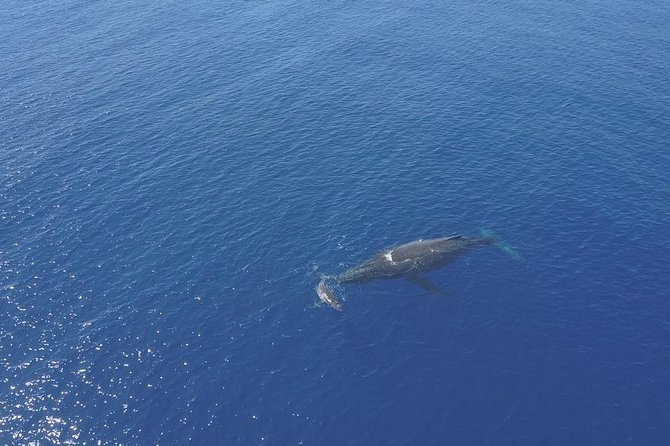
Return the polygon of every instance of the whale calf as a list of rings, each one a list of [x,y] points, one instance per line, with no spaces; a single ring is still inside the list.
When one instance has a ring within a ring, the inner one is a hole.
[[[451,262],[473,247],[499,244],[498,240],[492,235],[486,235],[479,237],[468,237],[461,235],[454,235],[446,237],[424,240],[418,240],[383,250],[374,256],[357,265],[352,267],[337,275],[331,276],[323,276],[316,289],[320,299],[339,311],[343,310],[341,305],[327,285],[327,281],[331,280],[341,283],[363,282],[378,279],[400,277],[408,277],[416,283],[432,292],[438,289],[429,282],[419,277],[419,273],[436,269],[444,266]]]
[[[315,288],[315,290],[321,301],[329,305],[333,308],[338,311],[342,311],[342,307],[340,301],[336,298],[332,292],[326,285],[324,279],[322,279]]]

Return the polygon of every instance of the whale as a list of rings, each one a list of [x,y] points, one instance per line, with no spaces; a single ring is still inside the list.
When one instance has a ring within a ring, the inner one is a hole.
[[[338,311],[342,311],[342,307],[341,303],[335,296],[332,292],[326,285],[324,280],[321,280],[315,288],[315,290],[321,301],[329,305],[334,309]]]
[[[500,243],[494,235],[483,235],[479,237],[467,237],[463,235],[452,235],[444,237],[425,240],[421,239],[385,249],[368,259],[336,275],[324,275],[316,287],[317,294],[321,301],[342,312],[342,305],[328,286],[329,283],[358,283],[381,279],[404,277],[408,278],[423,288],[431,292],[436,292],[440,289],[418,274],[437,269],[449,264],[472,248],[491,245]]]

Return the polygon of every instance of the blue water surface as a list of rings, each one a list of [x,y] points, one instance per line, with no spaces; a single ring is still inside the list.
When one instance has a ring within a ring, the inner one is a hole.
[[[12,0],[0,10],[0,400],[0,444],[15,445],[621,445],[666,445],[670,436],[670,5],[665,1],[361,1],[148,1]],[[476,235],[490,229],[519,252],[520,260],[492,247],[475,249],[449,266],[425,275],[444,291],[433,295],[402,279],[334,287],[345,308],[341,314],[319,303],[313,288],[321,274],[336,273],[393,244],[452,234]]]

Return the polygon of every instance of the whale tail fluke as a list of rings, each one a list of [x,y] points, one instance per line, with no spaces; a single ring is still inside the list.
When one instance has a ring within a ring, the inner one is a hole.
[[[482,229],[481,232],[482,236],[492,241],[493,245],[509,255],[516,260],[522,261],[523,259],[516,249],[506,242],[500,239],[496,233],[492,230]]]

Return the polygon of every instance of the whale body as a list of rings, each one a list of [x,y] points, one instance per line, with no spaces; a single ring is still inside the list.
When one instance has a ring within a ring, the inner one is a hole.
[[[493,236],[471,237],[466,237],[462,235],[453,235],[446,237],[424,240],[418,240],[394,247],[385,249],[374,256],[357,265],[352,267],[337,275],[323,277],[316,288],[317,293],[322,301],[341,311],[341,304],[327,286],[327,281],[333,280],[339,283],[365,282],[378,279],[400,277],[408,277],[433,293],[437,288],[428,282],[418,277],[418,273],[433,270],[445,266],[473,247],[496,244],[497,240]]]
[[[395,247],[386,249],[369,259],[333,277],[339,283],[362,282],[383,278],[390,278],[437,269],[451,262],[464,253],[471,247],[494,244],[494,239],[490,237],[483,237],[471,238],[460,235],[455,235],[447,237],[415,241]]]
[[[315,290],[321,301],[329,305],[333,308],[338,311],[342,311],[342,307],[340,302],[326,285],[324,280],[321,280],[315,288]]]

